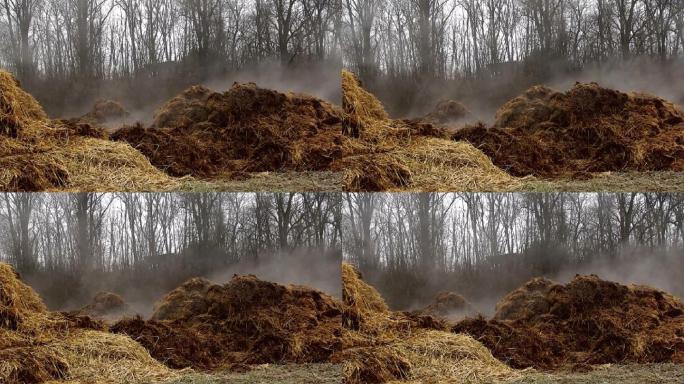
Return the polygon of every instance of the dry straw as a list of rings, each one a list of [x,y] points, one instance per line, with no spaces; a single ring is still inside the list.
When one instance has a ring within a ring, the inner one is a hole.
[[[22,90],[15,78],[5,70],[0,73],[0,190],[11,191],[41,191],[45,190],[90,191],[138,191],[178,189],[184,180],[174,179],[155,168],[142,154],[126,144],[113,142],[103,138],[82,137],[71,131],[69,126],[63,122],[50,120],[37,101],[29,94]]]
[[[77,327],[61,314],[49,312],[35,292],[21,281],[15,271],[9,265],[0,263],[0,384],[20,384],[36,382],[59,383],[63,382],[96,384],[115,383],[154,383],[176,378],[180,373],[168,369],[152,358],[142,346],[126,336],[110,334],[102,331],[81,329]]]
[[[350,71],[342,71],[342,78],[344,121],[344,132],[348,136],[355,155],[338,160],[332,165],[335,170],[343,171],[346,190],[358,191],[504,191],[520,188],[520,181],[495,166],[485,154],[468,143],[449,140],[445,132],[433,127],[429,130],[421,130],[420,123],[391,119],[378,99],[363,88],[360,81]]]
[[[85,330],[78,330],[67,336],[49,345],[47,349],[56,355],[61,356],[66,361],[69,368],[66,381],[70,383],[81,383],[104,384],[114,383],[147,384],[165,382],[180,376],[179,372],[173,371],[151,357],[145,348],[127,336],[111,334],[99,331]]]
[[[520,373],[514,370],[495,358],[485,346],[471,337],[463,334],[455,334],[438,331],[419,331],[407,339],[396,343],[396,347],[405,355],[412,365],[409,382],[418,383],[485,383],[504,382],[520,377]]]

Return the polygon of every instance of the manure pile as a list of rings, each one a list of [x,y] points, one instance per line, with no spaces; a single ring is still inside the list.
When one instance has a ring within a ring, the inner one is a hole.
[[[123,127],[111,135],[113,140],[126,142],[141,152],[158,168],[173,176],[190,175],[205,179],[223,178],[244,178],[246,173],[263,172],[310,172],[329,171],[343,173],[345,189],[352,191],[423,190],[506,190],[518,184],[516,180],[493,165],[485,155],[470,144],[453,142],[445,130],[425,122],[390,119],[381,103],[371,94],[364,90],[352,72],[342,71],[343,104],[341,109],[325,101],[304,94],[284,93],[258,87],[252,83],[235,83],[228,92],[218,93],[201,86],[193,86],[168,102],[155,113],[154,121],[148,128],[141,125]],[[467,112],[459,106],[451,102],[443,105],[430,118],[441,121]]]
[[[111,136],[115,140],[127,142],[147,156],[154,165],[174,176],[190,175],[207,178],[234,173],[272,171],[317,171],[327,169],[332,160],[350,154],[341,132],[341,111],[331,104],[307,95],[284,93],[257,87],[254,83],[236,84],[225,93],[217,93],[200,86],[193,86],[168,102],[157,111],[151,127],[135,126],[122,128]]]
[[[595,364],[618,363],[684,363],[684,303],[671,295],[646,286],[632,285],[628,286],[602,280],[595,276],[578,276],[565,286],[540,278],[532,280],[507,296],[498,304],[494,318],[488,321],[482,318],[467,319],[452,327],[452,332],[469,334],[487,346],[497,358],[516,368],[534,367],[545,370],[581,367]]]
[[[463,316],[473,311],[472,305],[464,297],[457,293],[453,292],[439,292],[432,301],[421,310],[416,311],[417,314],[427,315],[443,319],[449,320]]]
[[[82,122],[50,120],[36,100],[22,89],[16,79],[6,71],[0,71],[0,191],[52,191],[59,190],[94,191],[165,190],[178,188],[179,183],[154,167],[142,154],[125,144],[106,140],[106,134],[98,128]]]
[[[130,113],[118,102],[111,100],[103,99],[96,101],[91,110],[82,116],[74,119],[65,120],[75,124],[99,126],[121,122],[130,116]]]
[[[684,112],[674,104],[654,96],[641,93],[625,93],[600,87],[597,83],[578,84],[564,94],[542,86],[535,86],[503,106],[497,113],[494,125],[488,128],[483,124],[465,127],[453,135],[454,140],[468,142],[486,153],[496,165],[515,176],[535,175],[544,178],[573,177],[584,177],[589,173],[616,171],[684,171]]]
[[[122,297],[114,293],[108,292],[98,292],[93,298],[89,304],[76,311],[72,312],[73,315],[80,316],[86,316],[102,320],[109,320],[119,318],[131,311],[129,306]]]
[[[293,285],[285,286],[260,280],[252,275],[236,276],[225,285],[217,285],[200,278],[191,279],[167,295],[157,303],[151,319],[146,321],[139,318],[121,320],[110,328],[113,332],[125,334],[142,344],[157,359],[174,368],[192,367],[203,370],[225,368],[243,364],[288,363],[319,363],[328,362],[332,354],[341,348],[341,304],[329,295],[306,287]]]
[[[105,333],[101,324],[86,318],[50,312],[34,291],[22,282],[10,265],[0,263],[0,382],[10,384],[40,383],[44,382],[65,383],[153,383],[176,378],[177,374],[153,359],[143,347],[126,336]]]
[[[442,100],[436,105],[434,109],[420,119],[421,120],[428,123],[440,126],[451,126],[473,116],[469,109],[459,102],[454,100]]]
[[[344,326],[343,349],[333,355],[333,361],[344,363],[346,384],[399,382],[432,383],[452,382],[456,377],[465,382],[496,382],[516,378],[519,374],[492,356],[488,349],[470,336],[448,332],[446,324],[431,317],[390,311],[383,299],[375,289],[364,282],[359,272],[350,264],[343,264],[343,322]]]

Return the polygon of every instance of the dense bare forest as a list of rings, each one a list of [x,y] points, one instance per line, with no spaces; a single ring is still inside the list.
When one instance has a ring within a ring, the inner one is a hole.
[[[211,0],[203,1],[139,0],[7,0],[2,3],[0,33],[3,37],[1,64],[16,73],[27,89],[36,95],[50,111],[60,113],[74,103],[78,104],[100,95],[125,98],[131,106],[140,107],[151,99],[162,99],[191,84],[219,77],[227,77],[243,69],[264,65],[269,71],[315,65],[339,67],[340,51],[340,6],[338,1],[308,0]]]
[[[455,290],[474,301],[495,299],[533,277],[544,276],[562,279],[575,273],[597,273],[613,280],[630,280],[646,282],[681,294],[684,290],[680,277],[684,264],[684,196],[676,194],[570,194],[549,193],[543,194],[358,194],[345,196],[345,256],[365,273],[367,278],[378,286],[390,303],[400,309],[427,303],[438,291]]]
[[[191,277],[206,276],[226,280],[228,271],[261,272],[273,280],[297,281],[299,277],[309,275],[309,284],[324,283],[313,279],[329,280],[329,286],[339,285],[338,279],[330,279],[330,274],[310,272],[332,266],[339,271],[341,232],[341,196],[321,194],[224,194],[218,193],[196,194],[6,194],[1,196],[0,221],[0,261],[11,263],[45,295],[48,302],[59,307],[68,299],[78,302],[86,300],[98,290],[132,290],[137,300],[153,299]]]
[[[363,79],[388,105],[394,112],[402,115],[428,107],[439,97],[476,97],[483,92],[497,104],[529,85],[576,73],[584,69],[615,65],[640,59],[648,59],[645,72],[656,71],[656,65],[670,72],[679,64],[672,64],[684,53],[684,2],[675,0],[420,0],[344,0],[343,44],[346,65],[359,72]]]

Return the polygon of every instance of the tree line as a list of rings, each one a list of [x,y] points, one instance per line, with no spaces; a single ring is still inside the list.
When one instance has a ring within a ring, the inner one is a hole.
[[[318,0],[26,0],[4,0],[0,6],[1,65],[5,68],[11,69],[28,88],[50,102],[52,97],[43,88],[56,83],[77,83],[80,87],[69,87],[75,92],[84,92],[106,80],[125,84],[130,80],[161,78],[160,82],[180,81],[189,76],[197,81],[250,67],[263,62],[275,62],[285,67],[305,63],[337,63],[340,57],[340,5],[338,1]]]
[[[495,107],[531,85],[547,81],[557,76],[571,75],[585,69],[648,59],[652,71],[681,57],[684,50],[684,1],[674,0],[342,0],[344,64],[358,72],[369,87],[375,91],[395,114],[406,115],[415,110],[423,112],[443,97],[473,99],[485,94],[490,99],[496,99],[488,108]]]
[[[56,301],[71,299],[77,291],[92,294],[91,286],[106,287],[136,286],[142,293],[165,292],[190,277],[205,276],[240,265],[265,265],[301,251],[311,253],[311,260],[343,256],[362,270],[369,280],[380,288],[392,304],[401,307],[428,300],[439,290],[456,290],[472,298],[507,292],[535,276],[555,277],[572,270],[592,273],[629,267],[632,274],[642,274],[643,265],[649,264],[648,274],[663,273],[662,281],[678,280],[684,268],[684,195],[664,193],[600,193],[490,194],[468,193],[387,194],[340,193],[128,193],[106,194],[93,193],[51,194],[8,193],[0,195],[0,261],[8,262]],[[307,266],[290,262],[290,266],[315,273],[312,261]]]
[[[24,274],[38,270],[65,271],[81,274],[90,272],[159,267],[159,264],[187,261],[189,267],[195,265],[202,268],[196,272],[201,273],[216,267],[246,260],[256,260],[269,252],[286,251],[298,248],[338,248],[341,240],[341,203],[338,195],[314,194],[291,194],[268,193],[248,194],[235,193],[169,194],[160,193],[140,194],[97,194],[93,193],[49,194],[8,193],[2,195],[0,211],[0,260],[12,263]]]
[[[378,73],[393,76],[413,76],[444,79],[487,73],[496,74],[527,60],[540,64],[552,60],[564,60],[568,65],[577,66],[619,58],[624,59],[645,55],[666,59],[679,56],[684,52],[684,2],[679,0],[393,0],[344,0],[344,36],[345,62],[367,77]]]
[[[344,232],[345,257],[367,274],[370,279],[388,291],[394,303],[400,306],[408,305],[414,300],[423,301],[431,299],[436,291],[452,289],[478,296],[482,291],[500,293],[505,292],[536,276],[557,276],[566,270],[595,269],[598,274],[599,265],[619,266],[646,260],[659,262],[664,269],[679,274],[684,270],[684,195],[658,193],[594,194],[546,193],[542,194],[359,194],[346,196]]]
[[[49,194],[8,193],[0,195],[0,262],[9,262],[55,307],[60,308],[67,303],[87,301],[98,291],[130,292],[130,297],[152,301],[189,278],[201,276],[206,277],[238,268],[250,271],[270,265],[280,265],[284,269],[307,263],[312,270],[318,265],[339,265],[341,258],[341,200],[339,195],[312,193],[251,193],[103,194],[91,193]]]

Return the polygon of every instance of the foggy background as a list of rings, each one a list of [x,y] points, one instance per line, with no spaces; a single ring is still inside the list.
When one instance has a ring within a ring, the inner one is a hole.
[[[534,277],[545,277],[565,283],[577,274],[597,274],[603,279],[627,283],[648,284],[684,298],[684,194],[652,193],[611,194],[596,193],[491,194],[465,193],[461,194],[350,194],[345,196],[343,241],[346,260],[359,266],[367,281],[379,289],[392,308],[400,311],[423,308],[441,291],[455,291],[474,304],[475,309],[486,314],[493,312],[495,304],[506,294]]]
[[[641,90],[653,92],[677,102],[684,103],[684,78],[682,56],[684,52],[684,4],[677,0],[355,0],[342,0],[344,4],[342,38],[344,65],[359,73],[366,86],[376,93],[395,117],[422,115],[430,109],[441,99],[457,99],[473,110],[476,119],[491,120],[497,108],[532,85],[547,84],[565,90],[576,81],[597,81],[606,86],[626,90]]]
[[[224,91],[235,81],[251,81],[265,87],[306,92],[334,101],[339,99],[339,71],[341,67],[340,28],[340,1],[318,0],[210,0],[204,1],[178,0],[6,0],[0,8],[0,66],[16,74],[23,86],[39,100],[52,117],[69,117],[86,112],[98,98],[114,99],[141,117],[150,116],[156,106],[191,85],[205,84],[217,91]]]
[[[216,283],[227,283],[234,273],[256,274],[259,278],[280,283],[308,285],[340,297],[341,229],[341,195],[312,193],[298,194],[264,193],[201,193],[39,194],[9,193],[0,195],[0,261],[14,265],[23,277],[53,309],[72,309],[82,307],[99,291],[109,291],[119,294],[135,309],[144,314],[152,309],[152,303],[191,277],[205,277]]]

